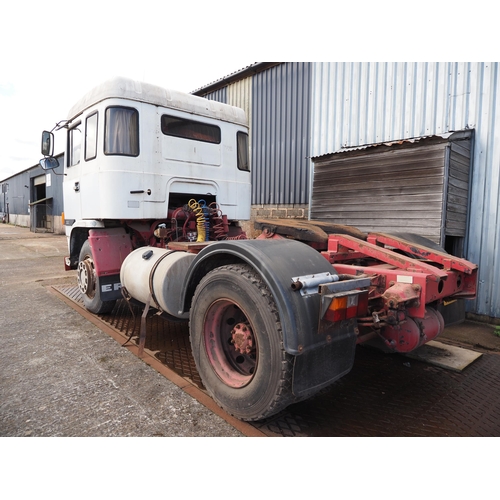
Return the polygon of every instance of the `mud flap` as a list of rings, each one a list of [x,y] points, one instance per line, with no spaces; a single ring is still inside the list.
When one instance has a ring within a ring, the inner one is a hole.
[[[99,279],[100,292],[101,300],[106,301],[116,300],[122,298],[121,289],[120,277],[119,273],[114,275],[110,275],[102,276]]]
[[[295,357],[292,387],[293,394],[298,397],[305,397],[329,385],[348,373],[352,368],[354,361],[357,336],[354,328],[350,321],[344,321],[339,325],[334,326],[330,333],[326,332],[331,338],[330,342]]]

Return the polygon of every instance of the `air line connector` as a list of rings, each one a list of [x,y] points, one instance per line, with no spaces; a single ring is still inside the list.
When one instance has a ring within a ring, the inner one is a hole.
[[[319,285],[323,284],[336,282],[339,281],[339,277],[337,274],[333,274],[329,272],[320,273],[296,277],[292,278],[291,286],[292,290],[296,291],[300,291],[301,295],[306,295],[317,294]]]

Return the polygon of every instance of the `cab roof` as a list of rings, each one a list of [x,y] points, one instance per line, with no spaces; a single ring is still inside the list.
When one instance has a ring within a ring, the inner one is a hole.
[[[230,105],[173,90],[167,89],[147,83],[121,77],[116,77],[99,85],[83,96],[70,110],[68,114],[68,121],[71,121],[90,107],[108,98],[119,98],[156,105],[207,117],[247,126],[248,124],[244,110]]]

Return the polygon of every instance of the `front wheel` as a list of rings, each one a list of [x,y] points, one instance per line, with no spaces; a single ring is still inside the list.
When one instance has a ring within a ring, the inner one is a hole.
[[[82,294],[84,304],[87,310],[96,314],[103,314],[111,312],[117,300],[105,301],[101,301],[99,278],[96,273],[90,243],[86,240],[81,249],[79,256],[79,261],[77,271],[77,277],[78,285]]]
[[[250,266],[234,264],[217,268],[205,276],[196,289],[190,314],[190,339],[197,368],[204,385],[214,400],[229,413],[243,420],[258,420],[275,414],[294,401],[291,386],[293,357],[287,354],[283,348],[282,331],[277,308],[271,293],[258,274]]]

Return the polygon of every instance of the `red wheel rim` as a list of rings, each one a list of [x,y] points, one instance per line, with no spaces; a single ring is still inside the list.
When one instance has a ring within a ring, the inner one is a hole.
[[[228,299],[221,299],[214,302],[209,308],[205,316],[203,330],[203,337],[205,350],[212,368],[219,378],[229,387],[238,388],[246,386],[252,379],[256,370],[258,350],[251,326],[244,312],[232,301]],[[245,340],[241,342],[240,335],[245,332]]]
[[[94,265],[92,259],[87,258],[79,263],[77,273],[77,281],[80,289],[83,294],[88,296],[89,298],[93,298],[95,295],[95,285],[96,279]]]

